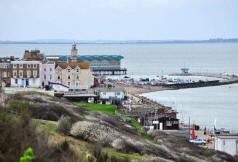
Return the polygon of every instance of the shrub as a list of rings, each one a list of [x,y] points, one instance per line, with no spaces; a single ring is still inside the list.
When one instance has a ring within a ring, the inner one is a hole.
[[[58,130],[66,135],[70,135],[70,131],[72,126],[72,124],[69,117],[65,117],[63,114],[58,121],[57,124],[57,128]]]
[[[20,162],[31,162],[35,157],[32,149],[30,148],[28,148],[24,154],[24,156],[20,158]]]

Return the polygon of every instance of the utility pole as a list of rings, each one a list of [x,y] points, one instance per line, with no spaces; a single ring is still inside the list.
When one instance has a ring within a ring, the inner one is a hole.
[[[189,136],[188,136],[190,140],[190,115],[189,117]]]

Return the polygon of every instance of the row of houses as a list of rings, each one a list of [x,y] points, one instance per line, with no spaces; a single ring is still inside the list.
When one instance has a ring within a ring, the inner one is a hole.
[[[115,55],[84,55],[78,56],[78,50],[76,44],[72,44],[71,55],[60,56],[60,55],[51,56],[42,54],[39,50],[25,50],[24,55],[22,59],[12,57],[8,57],[0,58],[0,86],[10,86],[14,87],[18,86],[25,87],[44,87],[48,85],[57,85],[54,83],[71,88],[87,89],[94,84],[94,75],[122,74],[126,74],[126,69],[120,67],[123,56]]]

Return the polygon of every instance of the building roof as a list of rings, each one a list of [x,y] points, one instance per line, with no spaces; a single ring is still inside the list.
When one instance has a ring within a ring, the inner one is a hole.
[[[77,58],[80,60],[91,60],[89,61],[98,60],[120,60],[124,58],[123,56],[119,55],[82,55]],[[70,56],[60,56],[59,59],[60,60],[64,61],[68,59],[72,59],[71,58]]]
[[[120,87],[116,87],[112,88],[96,88],[95,90],[99,92],[124,92],[125,91],[124,88]]]
[[[72,69],[77,68],[75,67],[80,67],[82,69],[89,69],[89,67],[90,67],[88,63],[57,63],[56,67],[58,67],[58,66],[62,68],[63,69],[65,69],[70,66]]]
[[[218,138],[225,139],[238,139],[238,134],[226,134],[228,135],[221,134],[223,135],[219,135],[215,136]]]

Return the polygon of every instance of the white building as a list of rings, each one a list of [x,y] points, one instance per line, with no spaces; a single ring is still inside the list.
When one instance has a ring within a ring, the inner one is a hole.
[[[125,96],[126,96],[126,92],[125,92],[124,88],[118,87],[114,88],[96,88],[95,90],[97,95],[99,95],[99,99],[103,102],[101,103],[111,104],[111,100],[114,99],[124,100]]]
[[[234,155],[238,155],[238,134],[236,135],[217,135],[215,138],[215,150],[222,151],[234,156]]]
[[[41,78],[40,80],[41,72],[41,62],[39,61],[12,61],[11,64],[11,86],[14,87],[41,87]]]

